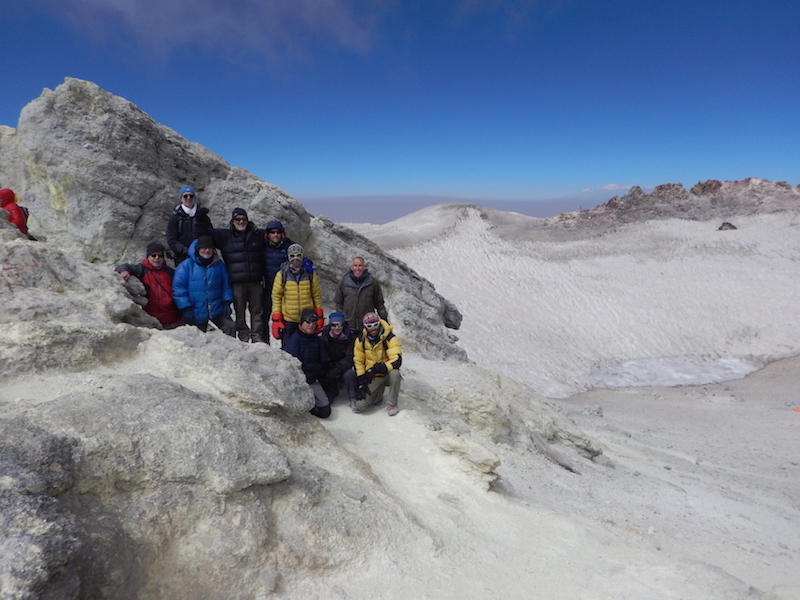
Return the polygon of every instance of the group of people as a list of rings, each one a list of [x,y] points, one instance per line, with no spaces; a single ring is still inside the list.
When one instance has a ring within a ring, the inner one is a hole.
[[[391,416],[397,415],[402,355],[400,342],[392,331],[379,282],[370,273],[363,257],[354,257],[333,298],[337,309],[325,323],[320,285],[312,263],[304,254],[304,248],[289,239],[280,220],[270,221],[264,229],[256,228],[243,208],[233,209],[228,228],[213,228],[207,208],[199,205],[194,187],[186,186],[179,191],[180,203],[175,206],[167,224],[166,238],[176,267],[167,266],[167,251],[160,242],[152,242],[147,246],[145,258],[139,264],[123,264],[114,268],[126,282],[133,275],[144,285],[147,302],[142,308],[168,329],[189,323],[207,332],[209,321],[226,334],[251,343],[268,342],[270,335],[280,341],[282,348],[300,360],[305,377],[315,396],[314,415],[324,419],[331,414],[331,404],[342,386],[346,389],[352,411],[358,413],[373,405],[381,405],[388,386],[387,413]]]

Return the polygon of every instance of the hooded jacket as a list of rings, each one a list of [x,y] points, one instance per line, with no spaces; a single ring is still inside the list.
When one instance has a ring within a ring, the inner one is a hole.
[[[322,308],[321,293],[317,276],[315,272],[309,273],[304,267],[297,276],[291,273],[288,262],[283,264],[274,281],[272,289],[272,310],[283,315],[284,321],[299,323],[302,310],[308,308],[313,309]]]
[[[356,375],[360,376],[377,363],[382,362],[386,365],[387,373],[395,369],[399,369],[402,363],[402,351],[400,341],[394,334],[391,325],[381,319],[378,338],[374,341],[369,339],[364,329],[354,344],[354,360]],[[376,378],[382,378],[383,374],[376,374]]]
[[[7,220],[16,226],[23,235],[28,235],[27,221],[28,217],[27,209],[18,205],[15,200],[15,196],[12,190],[4,189],[0,191],[0,206],[9,213]]]
[[[158,270],[145,258],[139,264],[125,264],[115,267],[117,272],[127,271],[132,275],[140,279],[146,290],[147,304],[143,306],[144,311],[155,318],[161,323],[165,325],[176,323],[181,320],[182,316],[173,299],[173,284],[174,270],[166,265]]]
[[[233,300],[233,293],[228,280],[228,275],[224,263],[220,260],[215,251],[210,265],[204,267],[200,261],[200,257],[197,250],[197,241],[193,241],[189,247],[189,258],[181,263],[175,272],[173,283],[173,296],[176,306],[181,310],[192,307],[195,324],[205,323],[217,317],[222,316],[225,309]]]

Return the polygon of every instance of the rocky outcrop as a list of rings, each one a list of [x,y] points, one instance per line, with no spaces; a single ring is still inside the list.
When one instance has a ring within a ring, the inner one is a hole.
[[[158,123],[134,105],[86,81],[69,78],[54,90],[47,90],[23,109],[17,128],[0,128],[0,181],[17,192],[31,212],[29,225],[35,235],[69,256],[93,263],[115,264],[141,260],[145,245],[154,240],[165,242],[165,227],[182,185],[194,185],[201,203],[209,207],[213,224],[227,227],[233,207],[244,207],[257,226],[264,227],[269,220],[281,219],[292,239],[303,245],[317,268],[326,302],[331,302],[334,290],[354,255],[363,255],[369,260],[371,271],[383,282],[389,310],[397,330],[410,347],[441,357],[467,358],[446,328],[457,328],[461,317],[454,305],[438,295],[432,285],[402,263],[386,256],[379,248],[354,232],[324,219],[314,219],[301,204],[284,191],[227,162],[210,151]],[[132,311],[126,306],[124,320],[130,322]]]
[[[634,186],[624,197],[614,197],[604,204],[594,209],[562,214],[546,221],[562,226],[586,231],[594,228],[599,232],[610,226],[656,219],[678,218],[692,220],[729,219],[736,216],[768,213],[800,209],[800,188],[784,182],[772,182],[752,177],[741,181],[725,181],[711,180],[697,183],[688,191],[679,183],[669,183],[657,186],[649,195],[638,186]]]

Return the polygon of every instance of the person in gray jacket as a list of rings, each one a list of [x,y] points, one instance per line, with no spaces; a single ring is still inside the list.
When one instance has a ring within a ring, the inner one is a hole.
[[[345,274],[336,291],[334,301],[338,311],[343,312],[348,323],[361,323],[364,315],[370,312],[375,312],[388,323],[388,316],[382,291],[379,282],[369,273],[365,260],[361,257],[356,257],[352,259],[349,272]]]

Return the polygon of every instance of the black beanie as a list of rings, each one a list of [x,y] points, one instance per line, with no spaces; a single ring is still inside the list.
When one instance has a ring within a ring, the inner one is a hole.
[[[238,216],[243,216],[247,219],[249,220],[247,213],[243,208],[238,208],[237,206],[232,212],[231,223]]]
[[[208,235],[202,235],[197,238],[197,242],[196,247],[198,250],[202,248],[214,248],[213,236]]]
[[[149,256],[155,253],[159,253],[164,254],[165,248],[161,243],[156,242],[152,242],[147,245],[146,251],[146,256],[150,257]]]

